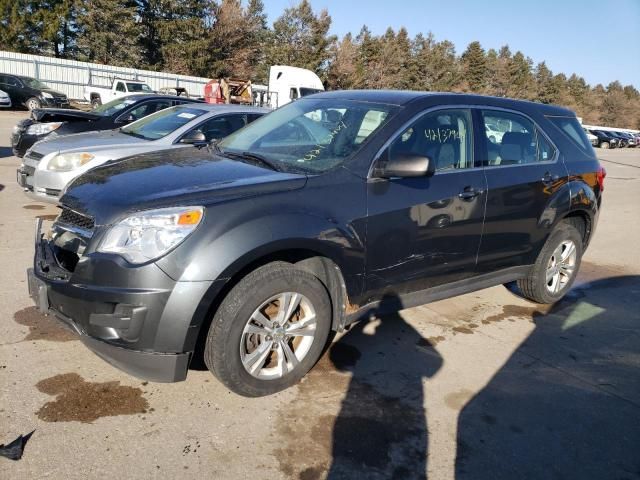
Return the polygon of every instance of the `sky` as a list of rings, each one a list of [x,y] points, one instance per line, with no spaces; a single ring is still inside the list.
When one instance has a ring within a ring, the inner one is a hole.
[[[535,65],[543,60],[554,73],[578,74],[592,85],[618,80],[624,85],[631,84],[640,90],[640,0],[538,0],[534,1],[500,0],[449,0],[309,0],[315,12],[326,8],[333,19],[331,32],[341,37],[348,32],[356,34],[365,23],[374,34],[382,34],[389,25],[396,30],[404,26],[412,37],[421,32],[425,34],[431,31],[437,40],[450,40],[455,44],[457,53],[461,54],[471,41],[478,40],[486,50],[508,44],[512,52],[519,50],[533,59]],[[287,8],[297,4],[299,0],[263,0],[271,23]]]

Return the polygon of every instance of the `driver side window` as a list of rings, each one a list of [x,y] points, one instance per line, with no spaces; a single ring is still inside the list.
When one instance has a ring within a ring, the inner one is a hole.
[[[448,171],[473,167],[472,140],[472,123],[470,110],[465,109],[449,109],[430,112],[422,116],[403,131],[392,143],[389,150],[391,156],[410,155],[427,156],[435,165],[435,171]]]

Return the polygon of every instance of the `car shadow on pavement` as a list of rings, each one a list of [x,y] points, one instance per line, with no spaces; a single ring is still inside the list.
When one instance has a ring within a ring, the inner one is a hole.
[[[551,478],[602,479],[640,478],[640,326],[640,276],[630,275],[597,280],[574,289],[560,302],[544,313],[540,310],[531,314],[536,328],[485,387],[463,408],[458,421],[456,479],[547,479]]]
[[[442,367],[442,358],[430,344],[397,313],[402,308],[400,300],[395,295],[387,295],[382,300],[378,308],[369,312],[369,316],[380,317],[373,321],[356,324],[329,352],[330,361],[338,370],[351,372],[349,384],[332,432],[332,459],[327,478],[332,480],[359,478],[425,478],[428,445],[422,380],[432,377]]]

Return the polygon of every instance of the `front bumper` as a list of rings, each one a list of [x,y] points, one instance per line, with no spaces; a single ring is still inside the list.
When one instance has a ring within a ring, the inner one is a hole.
[[[60,249],[54,241],[45,239],[41,232],[42,220],[37,220],[34,265],[27,273],[30,295],[42,313],[53,315],[78,335],[80,340],[91,350],[112,365],[136,377],[157,382],[174,382],[184,380],[203,317],[201,303],[212,282],[175,282],[153,264],[133,268],[121,259],[105,258],[99,254],[81,257],[72,272],[68,267],[68,260],[62,258],[70,252]],[[75,240],[70,235],[65,241],[72,244]]]
[[[70,103],[67,97],[56,97],[50,98],[42,97],[41,102],[43,107],[58,108],[70,108]]]
[[[18,157],[23,157],[28,149],[32,146],[38,141],[46,137],[46,135],[35,135],[27,134],[26,129],[22,130],[18,129],[13,131],[11,137],[11,143],[13,154]]]

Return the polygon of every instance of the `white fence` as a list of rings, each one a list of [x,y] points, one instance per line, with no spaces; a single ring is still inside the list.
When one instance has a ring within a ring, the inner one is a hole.
[[[190,95],[199,96],[204,96],[204,85],[210,80],[206,78],[172,74],[168,73],[82,62],[57,58],[0,51],[0,73],[5,73],[28,76],[41,80],[51,87],[64,93],[71,99],[82,99],[84,86],[91,84],[96,86],[111,87],[111,80],[115,77],[145,81],[155,92],[164,87],[173,87],[178,86],[186,88]]]

